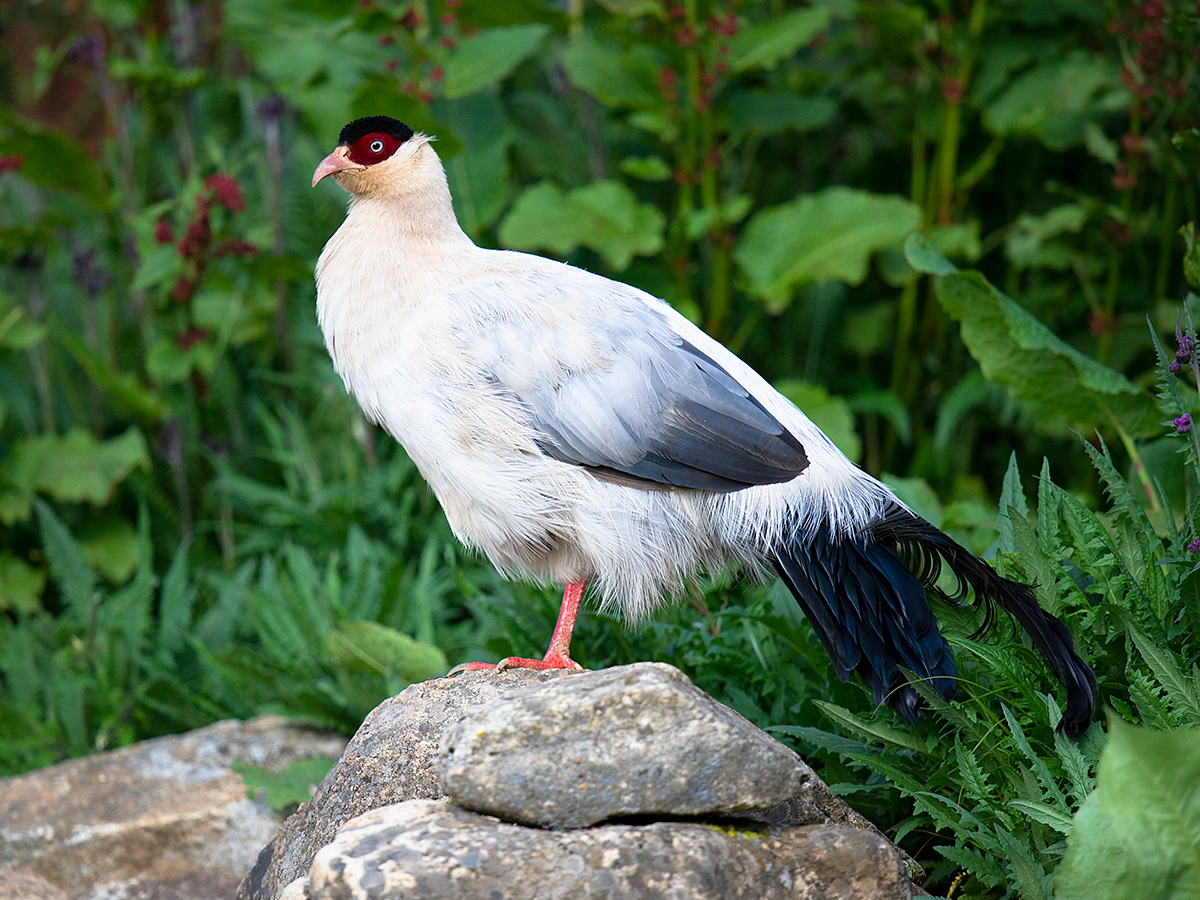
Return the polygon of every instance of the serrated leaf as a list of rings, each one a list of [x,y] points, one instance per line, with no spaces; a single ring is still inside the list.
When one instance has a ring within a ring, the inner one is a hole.
[[[924,753],[929,752],[926,744],[914,733],[908,732],[881,721],[872,721],[866,720],[835,704],[819,700],[813,701],[827,716],[866,738]]]
[[[1072,818],[1065,813],[1044,803],[1020,799],[1009,800],[1009,805],[1019,810],[1039,822],[1048,826],[1065,835],[1070,833],[1072,826]]]
[[[96,593],[98,577],[87,561],[82,549],[67,527],[44,501],[34,498],[33,505],[38,517],[43,549],[55,584],[58,588],[77,626],[88,620]]]
[[[1151,669],[1160,685],[1166,690],[1169,701],[1194,725],[1200,725],[1200,694],[1197,690],[1197,685],[1184,675],[1170,651],[1157,645],[1132,624],[1129,624],[1129,634],[1139,653]]]
[[[337,664],[353,669],[378,673],[393,672],[407,683],[417,683],[445,671],[449,667],[443,651],[434,645],[420,642],[409,636],[380,623],[369,621],[355,621],[340,624],[329,636],[330,650]]]
[[[493,86],[507,75],[521,62],[533,53],[551,29],[540,22],[487,29],[463,41],[448,58],[445,65],[445,80],[443,90],[446,97],[453,99],[463,97],[485,88]]]
[[[985,855],[966,847],[939,846],[934,848],[944,857],[965,870],[989,887],[994,887],[1007,879],[1007,873],[1004,868],[993,856]]]

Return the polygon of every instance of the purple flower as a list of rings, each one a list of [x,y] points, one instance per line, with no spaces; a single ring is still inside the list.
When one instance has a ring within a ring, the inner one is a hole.
[[[1180,337],[1179,346],[1175,357],[1182,362],[1188,361],[1195,350],[1196,346],[1195,338],[1188,334],[1184,334]]]
[[[1178,374],[1181,370],[1181,362],[1177,359],[1171,361],[1168,366],[1169,371],[1174,374]]]
[[[1187,548],[1188,552],[1194,554],[1200,552],[1200,538],[1194,538],[1188,543]]]
[[[96,250],[89,249],[73,255],[74,270],[74,281],[92,297],[99,295],[113,280],[113,276],[99,267],[96,260]]]
[[[1191,430],[1193,422],[1190,414],[1184,413],[1181,417],[1175,418],[1173,422],[1176,428],[1177,434],[1186,434]]]
[[[271,95],[259,101],[256,106],[256,112],[260,119],[267,121],[278,121],[284,116],[287,107],[283,97],[276,95]]]

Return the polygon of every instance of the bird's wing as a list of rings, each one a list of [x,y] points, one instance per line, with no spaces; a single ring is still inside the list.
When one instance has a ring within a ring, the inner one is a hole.
[[[681,487],[723,492],[792,480],[809,465],[802,443],[725,369],[673,327],[668,307],[648,303],[628,288],[629,294],[615,291],[603,301],[580,304],[559,301],[555,315],[545,314],[552,306],[530,303],[543,313],[496,325],[473,346],[471,355],[483,365],[485,378],[525,408],[542,451],[558,460],[589,468],[597,477],[650,489]],[[615,283],[596,278],[607,287]]]

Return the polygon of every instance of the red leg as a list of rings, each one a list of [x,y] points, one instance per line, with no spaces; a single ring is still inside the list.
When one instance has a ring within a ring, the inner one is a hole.
[[[455,667],[449,674],[455,674],[463,671],[502,670],[512,668],[523,668],[541,670],[568,668],[578,670],[583,668],[569,658],[570,643],[584,592],[586,580],[568,583],[565,588],[559,616],[546,653],[542,660],[514,657],[503,659],[497,664],[470,662]]]

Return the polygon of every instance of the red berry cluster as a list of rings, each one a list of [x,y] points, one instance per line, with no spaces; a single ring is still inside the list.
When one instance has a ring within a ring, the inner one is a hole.
[[[456,50],[464,36],[469,37],[478,30],[475,26],[460,27],[458,11],[462,6],[462,0],[442,0],[443,11],[437,18],[437,29],[440,33],[433,44],[416,43],[413,33],[428,25],[426,18],[412,5],[393,17],[400,41],[407,44],[409,52],[415,60],[412,77],[406,78],[399,86],[401,93],[426,105],[433,103],[435,87],[445,81],[445,67],[438,61],[444,59],[444,54]],[[382,34],[377,39],[380,46],[391,46],[397,43],[397,34]],[[390,58],[384,64],[384,71],[389,74],[396,72],[400,65],[400,58]]]
[[[189,272],[178,278],[171,294],[173,301],[185,304],[193,295],[201,282],[204,270],[210,258],[253,255],[258,252],[258,248],[241,238],[233,237],[213,246],[212,211],[220,205],[232,213],[241,213],[246,207],[243,192],[235,179],[228,174],[220,173],[208,177],[197,200],[192,218],[176,245],[177,252],[182,257]],[[160,219],[156,224],[154,235],[157,242],[165,244],[173,241],[173,232],[169,223]]]
[[[1195,16],[1181,15],[1183,0],[1141,0],[1125,4],[1108,24],[1108,31],[1127,47],[1126,63],[1121,72],[1122,83],[1135,99],[1131,116],[1144,123],[1160,117],[1160,111],[1165,112],[1170,131],[1180,130],[1195,124],[1195,104],[1186,103],[1189,94],[1188,77],[1200,55],[1194,33],[1189,37],[1183,33]],[[1128,190],[1137,186],[1139,162],[1151,155],[1146,136],[1139,134],[1136,127],[1120,139],[1121,159],[1115,166],[1112,183],[1117,190]]]
[[[690,112],[703,115],[711,109],[713,98],[729,71],[729,57],[732,51],[730,40],[738,34],[741,27],[734,9],[741,0],[713,3],[708,19],[696,22],[688,21],[687,7],[677,2],[667,8],[667,28],[674,43],[693,58],[698,67],[698,82],[692,90],[683,90],[680,73],[688,63],[674,66],[669,64],[660,68],[657,84],[659,95],[668,106],[667,114],[676,118],[681,112],[681,97]],[[672,174],[678,184],[698,183],[702,178],[699,173],[679,169]],[[719,154],[714,151],[702,162],[705,167],[715,169],[719,167]]]

